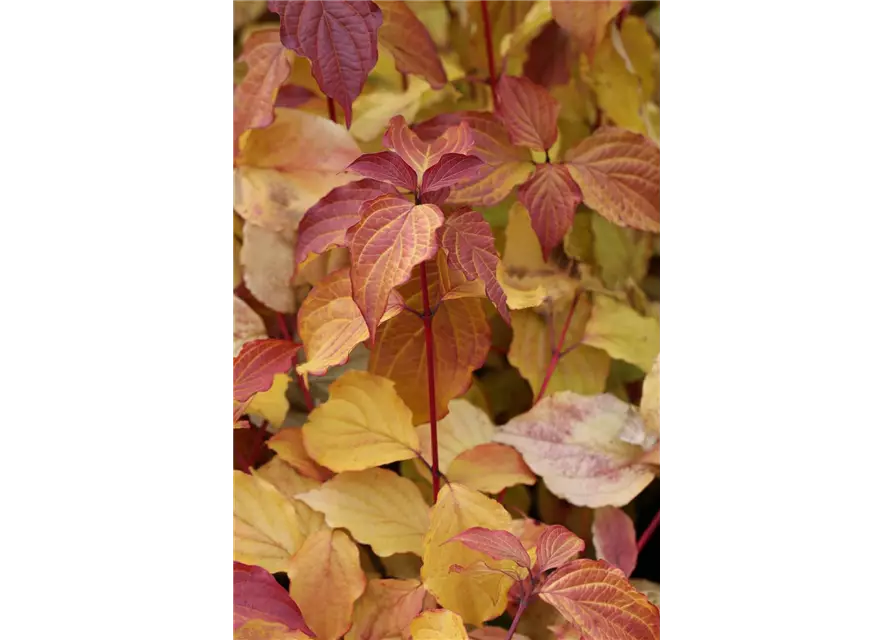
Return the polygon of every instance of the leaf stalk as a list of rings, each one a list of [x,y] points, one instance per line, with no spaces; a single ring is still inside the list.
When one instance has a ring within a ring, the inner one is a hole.
[[[557,344],[553,345],[552,350],[552,355],[546,371],[539,391],[534,401],[534,405],[541,400],[544,395],[547,386],[557,366],[559,360],[563,354],[562,349],[577,304],[580,296],[579,290],[575,295],[570,306],[567,317],[563,325]]]
[[[430,433],[432,456],[432,478],[433,498],[436,503],[440,487],[440,477],[437,432],[437,412],[435,378],[435,366],[433,324],[433,314],[430,306],[427,275],[427,261],[423,261],[420,266],[420,279],[423,307],[422,319],[424,326],[426,352],[427,378],[429,406]]]

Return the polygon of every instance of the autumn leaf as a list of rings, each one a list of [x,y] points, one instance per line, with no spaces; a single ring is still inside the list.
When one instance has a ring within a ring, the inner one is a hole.
[[[454,399],[448,403],[448,413],[438,423],[438,442],[439,462],[441,469],[446,470],[459,455],[479,445],[490,443],[496,431],[496,427],[486,412],[464,399]],[[430,424],[423,424],[416,428],[423,457],[430,463],[432,459],[431,453]]]
[[[375,342],[376,328],[386,309],[392,289],[408,280],[415,265],[434,257],[437,250],[435,232],[443,223],[443,213],[435,205],[414,205],[401,197],[385,195],[365,204],[360,211],[361,220],[348,231],[346,239],[351,255],[350,275],[354,298],[367,324],[371,340]]]
[[[477,526],[497,530],[508,530],[511,524],[511,517],[500,504],[475,491],[456,483],[441,487],[436,504],[431,510],[431,525],[425,537],[421,576],[426,588],[437,598],[439,603],[460,615],[466,623],[477,625],[502,613],[506,606],[508,590],[513,580],[500,572],[484,573],[468,573],[452,570],[453,566],[466,567],[482,560],[493,569],[510,571],[515,564],[510,560],[494,561],[485,554],[472,550],[457,542],[449,542],[455,535]]]
[[[384,640],[405,635],[412,621],[421,611],[426,595],[426,591],[419,580],[411,579],[370,579],[361,598],[356,603],[352,627],[345,637],[345,640]]]
[[[398,115],[393,118],[383,137],[383,145],[399,154],[407,163],[415,169],[419,178],[423,176],[426,170],[434,165],[447,153],[466,154],[472,149],[474,142],[468,123],[462,122],[445,130],[435,139],[431,141],[423,141],[414,131],[410,129],[404,117]]]
[[[622,227],[610,222],[598,214],[592,213],[586,217],[591,227],[591,236],[593,257],[598,266],[600,277],[606,287],[615,290],[622,290],[630,280],[639,284],[647,274],[654,243],[655,235],[634,229]]]
[[[578,554],[584,552],[585,542],[566,528],[560,525],[549,525],[539,535],[536,542],[537,556],[537,569],[542,572],[559,567],[573,560]]]
[[[279,88],[287,79],[291,70],[290,53],[282,45],[277,31],[273,29],[253,31],[245,41],[239,61],[245,62],[249,68],[246,76],[236,88],[234,94],[234,153],[238,155],[238,140],[245,131],[252,128],[261,128],[271,125],[274,117],[274,102]]]
[[[464,627],[463,618],[448,610],[438,609],[424,612],[413,620],[410,626],[411,635],[413,640],[467,640],[468,636]]]
[[[360,566],[358,546],[341,530],[324,529],[311,534],[289,563],[287,571],[290,579],[290,594],[303,613],[307,623],[320,640],[335,640],[345,634],[350,627],[354,606],[366,587],[366,578]]]
[[[243,402],[249,400],[254,394],[268,389],[272,386],[275,374],[287,372],[292,366],[297,355],[297,345],[289,340],[261,339],[250,341],[244,345],[238,355],[233,360],[233,396],[236,401]]]
[[[392,151],[383,151],[378,153],[364,154],[348,166],[348,170],[371,179],[388,183],[414,193],[417,188],[417,176],[415,170],[411,167],[396,153]]]
[[[397,69],[404,74],[416,74],[424,77],[433,88],[440,89],[447,81],[447,76],[438,54],[436,46],[424,24],[420,21],[405,2],[388,0],[375,3],[381,11],[383,20],[379,33],[380,42],[393,53]]]
[[[251,307],[240,298],[234,294],[233,299],[233,357],[237,356],[243,345],[246,343],[254,340],[263,339],[267,337],[265,326],[263,321],[259,315],[251,309]]]
[[[291,556],[300,549],[305,540],[295,509],[288,499],[267,481],[254,475],[248,475],[239,471],[233,471],[234,497],[234,559],[245,564],[258,565],[273,573],[286,570]]]
[[[297,308],[295,293],[291,285],[293,271],[292,242],[293,234],[286,232],[275,232],[253,224],[246,223],[244,229],[244,240],[240,255],[240,261],[243,267],[243,276],[244,284],[254,297],[272,310],[282,313],[294,313]]]
[[[395,383],[383,377],[360,371],[348,371],[330,385],[328,401],[313,410],[304,429],[304,442],[309,453],[318,463],[337,472],[364,469],[413,457],[420,446],[413,426],[411,413],[394,389]]]
[[[616,507],[609,506],[595,509],[592,530],[592,537],[597,559],[601,559],[620,569],[626,577],[630,576],[636,565],[638,556],[635,527],[631,518],[623,511]]]
[[[278,457],[287,463],[303,476],[320,482],[324,482],[332,477],[333,473],[328,469],[317,464],[310,456],[306,449],[302,427],[282,428],[267,441],[267,446],[278,454]]]
[[[334,246],[346,246],[345,241],[346,231],[360,221],[360,208],[366,202],[387,194],[396,195],[397,191],[392,185],[369,179],[364,179],[334,188],[308,210],[302,219],[298,227],[297,241],[295,247],[295,264],[301,264],[313,253],[320,254],[327,249]]]
[[[529,570],[531,568],[529,555],[517,537],[507,530],[493,530],[481,527],[472,527],[451,538],[450,542],[455,541],[460,542],[470,549],[484,553],[494,560],[511,560],[521,567]]]
[[[530,43],[528,50],[528,55],[523,67],[523,75],[540,86],[548,87],[567,84],[570,79],[570,68],[571,52],[570,39],[565,31],[553,20],[546,25],[539,34]]]
[[[518,199],[530,213],[532,226],[542,246],[544,260],[556,245],[560,244],[564,236],[570,229],[573,223],[574,213],[582,198],[580,190],[565,166],[558,164],[538,164],[533,176],[518,189]]]
[[[344,364],[355,346],[369,338],[368,328],[352,296],[349,267],[345,267],[328,275],[313,288],[298,311],[298,330],[303,342],[307,361],[297,367],[298,373],[323,374],[331,367]],[[403,301],[393,289],[389,294],[382,320],[388,320],[402,310]]]
[[[320,487],[320,481],[300,475],[297,469],[288,463],[278,455],[255,471],[256,475],[272,485],[284,496],[288,497],[290,503],[294,508],[297,518],[298,527],[303,540],[313,533],[326,527],[324,515],[312,509],[306,504],[294,498],[295,495],[305,493]]]
[[[572,392],[563,391],[543,399],[528,412],[509,421],[493,439],[516,448],[533,471],[542,478],[551,492],[573,504],[592,508],[625,505],[650,483],[654,476],[653,467],[635,463],[644,447],[630,442],[637,441],[646,448],[652,444],[646,438],[644,424],[633,408],[610,394],[595,396],[582,396]]]
[[[458,182],[474,178],[484,164],[478,157],[456,153],[446,153],[436,163],[425,171],[419,191],[424,196],[446,189]]]
[[[554,607],[586,637],[595,640],[659,640],[659,611],[643,594],[635,590],[620,570],[600,560],[581,559],[572,562],[560,568],[550,575],[540,588],[538,594],[540,598]]]
[[[452,461],[446,472],[451,482],[457,482],[486,493],[496,494],[506,488],[520,484],[531,485],[536,484],[536,477],[528,467],[519,453],[511,447],[491,442],[482,444],[463,452]]]
[[[268,421],[272,427],[279,428],[285,419],[290,406],[286,394],[291,377],[287,374],[277,373],[274,377],[272,385],[268,390],[259,392],[253,395],[244,410],[245,414],[259,416]]]
[[[552,12],[555,21],[570,34],[582,52],[591,55],[600,42],[604,41],[608,26],[614,19],[626,3],[621,1],[608,1],[587,3],[573,0],[551,0]]]
[[[647,430],[659,435],[660,431],[660,354],[658,353],[650,370],[646,376],[643,383],[642,396],[640,404],[640,412],[643,418]]]
[[[502,76],[496,86],[496,115],[503,123],[513,144],[544,152],[553,146],[557,138],[557,122],[560,105],[549,93],[546,89],[523,77]]]
[[[321,90],[340,104],[345,113],[346,126],[351,127],[352,103],[360,93],[368,75],[378,60],[377,36],[382,23],[382,12],[374,3],[367,0],[344,0],[340,2],[319,2],[303,0],[270,0],[269,9],[280,16],[280,36],[283,45],[311,61],[313,74]]]
[[[357,541],[371,546],[376,555],[384,557],[399,553],[415,553],[422,556],[423,548],[423,539],[429,525],[428,506],[422,498],[419,488],[411,481],[385,469],[374,468],[361,471],[348,471],[339,474],[318,489],[297,497],[316,510],[325,514],[328,526],[346,528]]]
[[[480,279],[484,284],[487,295],[507,323],[511,322],[506,299],[506,295],[496,276],[499,261],[496,251],[491,227],[478,212],[468,209],[462,209],[447,217],[439,233],[441,245],[446,252],[449,266],[460,270],[469,279]]]
[[[565,154],[565,162],[573,178],[579,186],[585,204],[615,224],[659,233],[660,150],[653,142],[641,135],[611,127],[602,127]]]
[[[588,345],[604,350],[613,358],[631,363],[644,370],[649,369],[660,351],[660,326],[658,320],[640,314],[630,307],[609,296],[597,295],[594,299],[591,315],[586,325],[583,341]]]
[[[285,590],[270,573],[261,567],[251,566],[233,561],[233,572],[234,629],[238,629],[247,621],[257,619],[283,624],[290,630],[297,630],[311,637],[315,637],[311,629],[307,627],[300,609]]]
[[[472,382],[472,372],[483,364],[490,346],[490,328],[480,300],[470,298],[440,300],[437,265],[429,261],[426,265],[431,306],[440,305],[432,320],[435,363],[435,380],[438,420],[446,414],[449,401],[466,392]],[[383,324],[379,330],[380,338],[374,346],[370,357],[369,371],[394,381],[398,393],[412,411],[414,424],[430,421],[427,393],[427,363],[423,321],[413,314],[404,312]],[[421,309],[421,288],[417,267],[413,276],[399,291],[408,307],[414,309]]]

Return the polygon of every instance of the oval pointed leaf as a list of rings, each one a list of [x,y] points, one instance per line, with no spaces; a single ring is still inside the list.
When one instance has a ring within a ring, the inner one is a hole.
[[[592,528],[592,537],[597,559],[602,559],[621,570],[629,578],[637,563],[638,553],[635,528],[632,519],[623,511],[616,507],[609,506],[596,509],[594,514]]]
[[[490,443],[496,428],[487,413],[467,400],[459,398],[448,403],[449,412],[437,425],[439,460],[440,467],[445,471],[449,469],[453,461],[461,454],[483,444]],[[431,453],[430,424],[426,423],[416,428],[420,443],[422,456],[430,465],[432,460]]]
[[[306,212],[298,227],[297,241],[295,247],[295,262],[299,265],[305,261],[311,253],[321,254],[328,248],[335,246],[345,246],[346,231],[360,220],[360,210],[363,204],[382,195],[398,193],[393,186],[375,180],[365,179],[334,188]]]
[[[345,113],[346,126],[350,127],[352,115],[352,103],[360,93],[369,74],[378,60],[377,38],[382,22],[382,13],[374,3],[367,0],[343,0],[339,2],[323,2],[304,0],[274,0],[269,3],[269,10],[280,15],[280,36],[283,45],[311,61],[313,75],[322,91],[341,105]]]
[[[416,170],[417,175],[421,178],[429,167],[433,166],[447,153],[466,154],[473,148],[474,140],[469,125],[463,122],[444,130],[436,139],[429,141],[424,141],[410,128],[402,114],[392,118],[388,128],[383,137],[383,145],[399,154],[406,162]]]
[[[384,640],[402,636],[408,629],[412,621],[421,612],[427,593],[419,580],[411,579],[373,579],[368,581],[367,588],[356,605],[354,615],[354,623],[344,640]]]
[[[308,360],[297,368],[298,373],[308,373],[322,376],[330,367],[345,364],[353,348],[369,337],[368,328],[352,296],[349,267],[345,267],[330,274],[313,287],[298,311],[298,328]],[[396,291],[390,291],[382,321],[397,315],[402,309],[402,300]]]
[[[238,355],[233,360],[233,368],[234,380],[233,389],[234,399],[240,402],[246,402],[256,393],[268,390],[272,386],[275,374],[288,372],[294,364],[298,348],[296,344],[289,340],[262,339],[249,342],[244,345]]]
[[[496,87],[496,114],[505,126],[512,143],[540,151],[546,151],[556,142],[558,130],[557,125],[560,106],[557,100],[550,95],[548,90],[523,77],[502,76]]]
[[[561,244],[566,233],[570,230],[573,223],[574,213],[582,198],[581,190],[572,178],[566,166],[553,164],[538,164],[532,178],[523,184],[518,191],[518,199],[529,211],[532,225],[542,247],[544,259],[548,256],[554,247]]]
[[[559,567],[575,559],[577,555],[585,549],[585,542],[566,528],[560,525],[550,525],[540,533],[536,543],[537,555],[537,566],[541,572]]]
[[[303,428],[297,427],[293,428],[282,428],[271,438],[267,442],[267,446],[278,454],[278,458],[285,462],[297,471],[301,476],[315,480],[319,482],[324,482],[332,477],[333,473],[328,469],[317,464],[308,454],[304,443]]]
[[[607,27],[627,2],[613,0],[589,3],[572,0],[551,0],[553,19],[565,30],[570,34],[584,53],[591,55],[599,43],[605,38]]]
[[[442,156],[438,162],[425,171],[421,186],[421,193],[427,193],[448,188],[458,182],[474,178],[484,164],[478,157],[454,153],[449,153]]]
[[[660,325],[657,319],[639,314],[635,309],[609,296],[598,295],[594,298],[591,316],[586,325],[583,341],[590,346],[604,350],[613,358],[631,363],[643,370],[649,369],[660,351]]]
[[[248,129],[270,126],[274,118],[274,106],[279,88],[287,79],[291,71],[291,63],[288,50],[282,46],[277,29],[254,31],[246,40],[239,60],[248,64],[248,70],[243,80],[236,88],[234,94],[234,143],[236,154],[238,150],[238,138]]]
[[[494,530],[482,527],[472,527],[453,537],[448,542],[458,541],[471,549],[484,553],[495,560],[511,560],[522,567],[530,569],[530,557],[518,538],[508,531],[502,530]]]
[[[615,128],[602,128],[567,152],[565,162],[572,176],[580,187],[584,204],[615,224],[659,233],[660,179],[660,150],[652,141],[641,135]]]
[[[479,213],[472,210],[460,210],[447,218],[441,230],[441,245],[447,253],[448,264],[453,268],[461,270],[466,277],[471,280],[479,278],[483,281],[487,295],[507,323],[511,323],[504,290],[496,278],[497,266],[499,262],[496,252],[492,229]]]
[[[417,184],[417,177],[415,172],[399,155],[392,151],[383,151],[376,153],[362,155],[348,167],[348,169],[365,177],[389,183],[412,192],[416,192]]]
[[[297,630],[312,638],[316,637],[305,622],[300,609],[288,593],[269,572],[261,567],[247,565],[234,560],[233,571],[234,631],[250,620],[258,619],[285,625],[291,631]]]
[[[600,560],[580,559],[565,565],[550,575],[539,591],[540,598],[554,607],[587,638],[598,640],[659,640],[660,632],[659,610],[646,597],[632,586],[620,570]]]
[[[467,640],[468,636],[465,629],[463,619],[454,612],[443,609],[426,611],[414,619],[410,626],[410,632],[413,640]]]
[[[349,230],[346,239],[350,252],[352,265],[350,271],[353,296],[366,322],[373,345],[376,337],[376,328],[387,307],[389,298],[393,289],[408,280],[415,265],[434,257],[437,251],[436,231],[442,224],[444,219],[441,210],[433,205],[415,205],[402,198],[394,196],[382,196],[363,206],[360,222]]]
[[[401,1],[380,1],[375,3],[382,11],[383,22],[379,32],[380,42],[393,54],[398,71],[405,74],[414,74],[422,76],[434,89],[441,89],[447,82],[447,76],[437,51],[436,46],[424,24],[419,20],[407,4]]]
[[[447,469],[448,476],[452,482],[457,482],[486,493],[495,494],[509,487],[519,484],[532,485],[536,484],[536,477],[525,463],[520,453],[511,447],[497,443],[489,442],[475,447],[462,453],[454,459]]]

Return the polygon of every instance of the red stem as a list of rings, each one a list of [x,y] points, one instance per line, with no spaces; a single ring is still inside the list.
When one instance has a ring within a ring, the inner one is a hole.
[[[402,87],[403,92],[407,92],[409,85],[408,79],[408,75],[404,73],[401,73]]]
[[[304,397],[305,404],[307,408],[308,412],[313,410],[315,405],[312,395],[310,393],[308,384],[306,383],[302,374],[298,373],[297,376],[298,383],[300,387]]]
[[[327,101],[329,116],[331,121],[337,123],[338,121],[336,113],[334,100],[330,97],[327,97]]]
[[[659,524],[660,511],[658,510],[648,527],[637,542],[637,550],[639,554],[641,552],[657,528]]]
[[[432,479],[434,502],[436,502],[440,487],[440,479],[436,416],[437,416],[435,376],[434,341],[432,323],[433,315],[430,308],[427,275],[427,261],[423,261],[420,267],[420,282],[422,295],[423,309],[422,318],[424,325],[426,352],[427,375],[429,406],[430,432],[432,456]]]
[[[481,7],[488,62],[489,72],[489,83],[493,94],[494,106],[496,102],[496,77],[495,64],[492,39],[491,28],[486,0],[481,0]]]
[[[527,597],[521,599],[518,609],[515,615],[506,637],[505,640],[511,640],[515,632],[520,621],[521,617],[527,606]]]
[[[276,316],[278,327],[283,340],[292,340],[292,337],[288,328],[288,325],[283,314],[281,313],[277,313]]]
[[[581,293],[577,292],[573,299],[566,319],[563,326],[557,342],[552,348],[552,355],[539,391],[535,400],[534,404],[540,401],[544,395],[547,386],[557,366],[559,360],[562,354],[562,348]]]

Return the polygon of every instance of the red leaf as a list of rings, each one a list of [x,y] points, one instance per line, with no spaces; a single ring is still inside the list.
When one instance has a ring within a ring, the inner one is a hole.
[[[556,141],[558,132],[557,123],[560,106],[557,100],[544,88],[523,77],[502,76],[496,87],[496,114],[506,127],[511,141],[515,144],[542,151],[548,150]]]
[[[543,30],[530,44],[528,50],[528,57],[523,67],[523,75],[538,85],[545,87],[567,84],[570,79],[570,64],[571,54],[570,39],[565,31],[553,20],[548,23]]]
[[[471,549],[486,554],[495,560],[509,559],[530,570],[530,557],[518,539],[508,531],[496,530],[480,527],[472,527],[453,537],[446,542],[460,542]]]
[[[263,30],[252,33],[247,40],[239,60],[247,63],[248,71],[242,82],[234,90],[234,152],[238,154],[238,139],[247,129],[262,128],[269,126],[274,120],[274,99],[279,88],[287,79],[291,70],[291,65],[286,48],[282,46],[278,34],[273,30]]]
[[[314,92],[304,87],[296,85],[286,85],[281,87],[276,97],[275,107],[280,107],[297,109],[306,103],[318,97]]]
[[[299,225],[295,250],[296,266],[306,260],[310,253],[320,254],[328,248],[334,246],[345,246],[345,235],[348,229],[360,220],[359,212],[362,204],[385,194],[397,194],[396,188],[389,185],[369,178],[334,188],[306,212]]]
[[[447,77],[434,42],[425,26],[405,3],[401,1],[376,2],[382,12],[383,22],[379,33],[380,41],[394,56],[397,69],[402,73],[421,75],[435,89],[440,89],[447,83]]]
[[[233,598],[234,631],[250,620],[259,619],[286,625],[290,631],[299,631],[312,638],[316,637],[307,625],[298,606],[288,593],[269,572],[261,567],[247,565],[233,561],[233,575],[234,581]]]
[[[532,226],[542,246],[544,260],[553,248],[560,243],[573,224],[574,213],[582,198],[580,189],[565,166],[558,164],[538,164],[533,176],[518,189],[518,200],[529,210]]]
[[[447,263],[453,268],[461,270],[468,279],[482,278],[487,295],[507,323],[512,324],[506,301],[506,295],[496,277],[498,259],[495,248],[495,243],[491,227],[478,212],[468,209],[463,209],[448,217],[441,230],[441,245],[447,253]]]
[[[646,597],[632,586],[620,570],[600,560],[579,559],[557,569],[543,584],[537,592],[541,599],[555,607],[567,621],[573,624],[587,640],[660,640],[660,612]]]
[[[567,152],[565,160],[573,178],[581,188],[584,204],[615,224],[659,233],[660,179],[660,150],[652,141],[641,135],[617,128],[606,127],[600,129]]]
[[[558,567],[572,560],[585,549],[585,544],[583,540],[561,525],[549,525],[540,535],[537,541],[537,564],[541,572]]]
[[[401,114],[391,119],[389,127],[382,138],[384,146],[395,151],[411,166],[415,169],[419,177],[423,176],[426,170],[438,162],[441,157],[449,153],[467,154],[472,148],[474,143],[470,127],[464,122],[444,130],[439,137],[431,141],[424,141],[412,130],[408,126],[405,119]]]
[[[397,154],[392,151],[384,151],[380,152],[362,155],[346,168],[367,178],[386,182],[408,190],[414,193],[417,187],[417,177],[415,171]]]
[[[298,352],[298,346],[290,340],[260,339],[245,343],[239,353],[233,360],[233,371],[234,375],[233,396],[237,402],[246,402],[256,393],[268,390],[272,385],[275,374],[288,372],[293,365]]]
[[[351,281],[354,299],[361,311],[368,327],[371,340],[374,345],[377,326],[386,308],[392,289],[408,280],[415,265],[435,256],[437,249],[435,232],[443,223],[443,215],[439,207],[429,204],[415,205],[398,196],[385,195],[365,204],[360,212],[361,220],[348,231],[346,239],[351,255]]]
[[[447,188],[462,180],[473,178],[484,164],[480,159],[474,156],[455,153],[449,153],[442,156],[438,162],[425,171],[422,182],[421,193]]]
[[[367,78],[378,59],[377,36],[382,23],[382,13],[374,3],[367,0],[342,0],[338,2],[326,2],[302,0],[270,0],[269,10],[281,16],[280,33],[282,44],[311,61],[313,75],[322,91],[340,104],[344,111],[347,128],[351,125],[352,103],[360,93]]]
[[[593,541],[597,558],[604,560],[620,569],[628,578],[636,566],[638,553],[635,528],[632,520],[622,509],[612,506],[595,509],[592,528]]]

